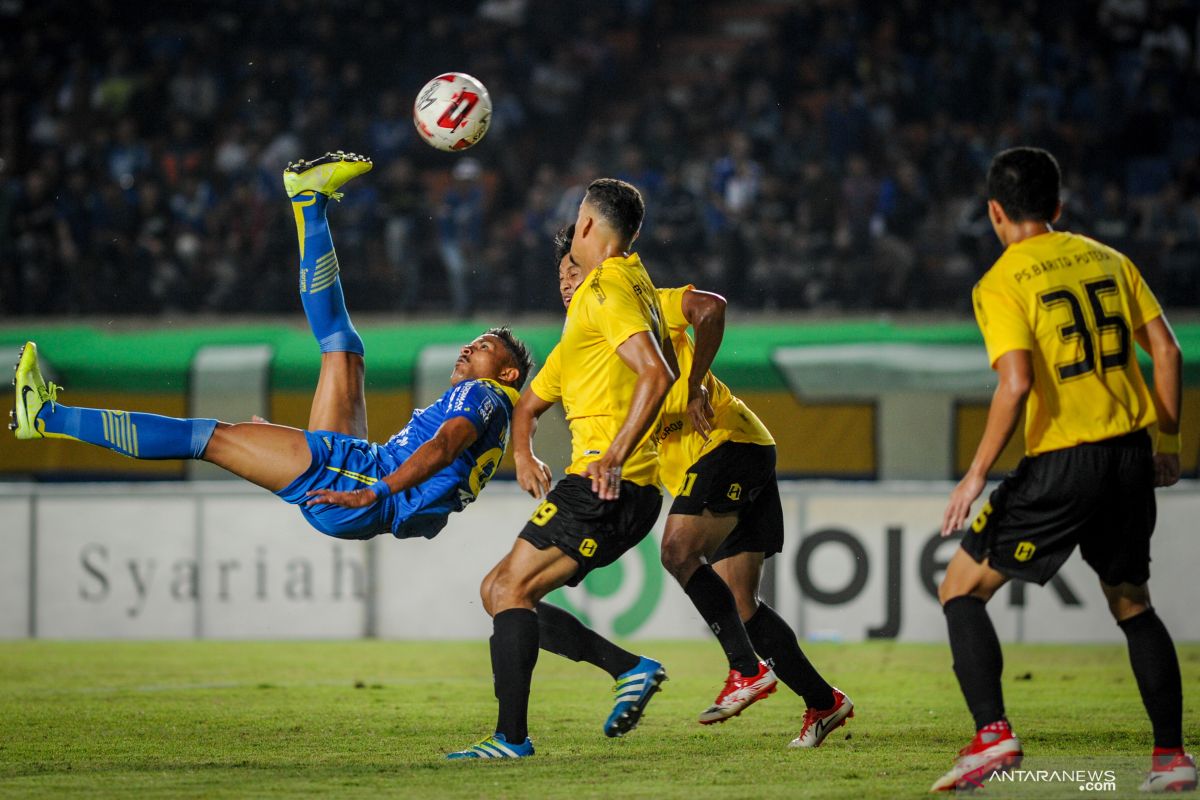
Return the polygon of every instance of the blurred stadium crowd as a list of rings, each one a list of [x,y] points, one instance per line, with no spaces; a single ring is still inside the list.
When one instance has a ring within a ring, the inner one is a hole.
[[[660,286],[690,281],[724,293],[743,308],[968,310],[968,288],[998,253],[982,204],[982,176],[994,151],[1018,143],[1046,146],[1060,157],[1068,182],[1064,227],[1096,236],[1130,253],[1171,306],[1200,306],[1200,55],[1197,48],[1198,0],[989,3],[984,0],[749,0],[740,4],[695,0],[487,0],[459,3],[270,0],[151,4],[113,0],[0,0],[0,311],[7,315],[295,311],[295,234],[278,176],[287,161],[339,148],[372,154],[378,167],[331,213],[349,305],[358,310],[553,310],[558,305],[549,238],[573,214],[587,180],[604,173],[629,179],[645,191],[650,210],[639,248]],[[440,154],[417,140],[410,118],[412,98],[426,79],[450,70],[471,72],[489,87],[495,105],[492,130],[469,156]]]

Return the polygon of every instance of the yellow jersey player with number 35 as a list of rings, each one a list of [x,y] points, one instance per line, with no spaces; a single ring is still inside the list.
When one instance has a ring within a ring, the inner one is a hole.
[[[974,288],[974,310],[998,381],[982,437],[969,470],[952,494],[942,521],[943,536],[961,529],[1024,408],[1026,456],[985,502],[948,567],[938,593],[947,621],[955,672],[977,728],[976,735],[933,790],[972,789],[993,774],[1019,765],[1024,754],[1005,714],[1001,685],[1002,653],[985,604],[1004,583],[1013,578],[1047,583],[1078,545],[1084,559],[1097,574],[1113,616],[1128,640],[1131,664],[1154,731],[1152,769],[1141,789],[1148,792],[1196,788],[1196,762],[1183,750],[1181,678],[1173,641],[1149,601],[1149,543],[1155,521],[1155,486],[1171,486],[1179,479],[1180,349],[1159,304],[1132,261],[1119,252],[1085,236],[1052,230],[1061,212],[1059,167],[1050,152],[1022,146],[997,154],[988,172],[988,213],[1005,252]],[[1135,354],[1135,343],[1151,354],[1154,391],[1145,384]],[[1158,436],[1155,448],[1146,429],[1157,423]]]

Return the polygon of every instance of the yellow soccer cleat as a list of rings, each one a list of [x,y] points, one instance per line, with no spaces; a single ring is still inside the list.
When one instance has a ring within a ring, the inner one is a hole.
[[[338,151],[331,152],[310,161],[302,159],[295,163],[290,163],[283,173],[283,182],[285,190],[290,198],[305,192],[315,192],[337,199],[342,197],[338,189],[352,179],[373,169],[373,162],[368,156]]]
[[[47,401],[53,405],[57,400],[58,386],[45,381],[40,371],[35,343],[28,342],[21,348],[13,382],[15,389],[15,408],[11,413],[9,427],[18,439],[26,440],[45,437],[44,424],[39,424],[38,416]]]

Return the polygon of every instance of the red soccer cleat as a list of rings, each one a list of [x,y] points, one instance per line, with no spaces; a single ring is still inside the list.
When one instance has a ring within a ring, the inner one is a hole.
[[[818,747],[830,732],[845,725],[847,720],[855,715],[852,701],[840,690],[833,688],[834,706],[824,710],[808,708],[805,713],[802,729],[798,736],[789,743],[789,748],[811,748]]]
[[[933,784],[931,791],[971,790],[982,787],[985,781],[992,775],[1018,767],[1023,759],[1023,751],[1008,722],[1001,720],[990,724],[978,731],[970,743],[961,750],[953,768],[946,773]]]
[[[758,671],[754,676],[744,677],[736,670],[730,670],[723,689],[712,705],[699,716],[698,721],[702,724],[711,724],[721,722],[738,715],[748,706],[776,691],[777,680],[773,670],[764,662],[759,661]]]

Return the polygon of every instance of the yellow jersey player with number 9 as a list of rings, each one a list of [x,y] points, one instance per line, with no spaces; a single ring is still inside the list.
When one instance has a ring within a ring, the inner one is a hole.
[[[591,570],[609,564],[644,539],[656,522],[662,502],[652,429],[675,376],[675,361],[657,292],[633,247],[644,216],[643,197],[633,185],[614,179],[598,179],[590,184],[580,207],[570,251],[571,260],[586,277],[569,310],[560,343],[547,359],[547,367],[514,408],[517,477],[521,487],[544,500],[521,531],[512,549],[484,579],[481,591],[484,607],[494,620],[490,646],[498,711],[495,733],[474,746],[448,755],[451,759],[522,758],[534,755],[528,732],[529,690],[539,648],[605,668],[616,681],[617,699],[603,729],[607,736],[621,736],[633,729],[666,675],[661,662],[629,653],[593,631],[569,613],[540,601],[557,587],[578,584]],[[548,467],[532,455],[531,440],[537,417],[561,400],[572,432],[572,462],[565,477],[550,490]]]
[[[1181,677],[1172,639],[1151,605],[1148,588],[1151,537],[1156,515],[1154,488],[1174,484],[1179,479],[1180,350],[1159,304],[1132,261],[1119,252],[1085,236],[1052,230],[1061,212],[1059,166],[1050,153],[1025,146],[997,154],[988,172],[988,213],[1005,252],[973,289],[974,310],[998,381],[983,434],[969,470],[952,494],[942,521],[943,536],[960,529],[1024,409],[1026,455],[985,502],[947,568],[939,593],[947,623],[955,673],[976,725],[976,735],[933,790],[954,790],[978,786],[992,774],[1018,766],[1024,754],[1005,714],[1001,685],[1002,653],[984,604],[1012,578],[1047,583],[1078,545],[1084,559],[1097,574],[1113,616],[1127,638],[1132,668],[1153,728],[1155,751],[1143,791],[1195,789],[1196,763],[1183,749]],[[1148,389],[1137,363],[1135,344],[1149,352],[1153,363],[1154,390]],[[1157,423],[1159,439],[1153,448],[1147,429]]]

